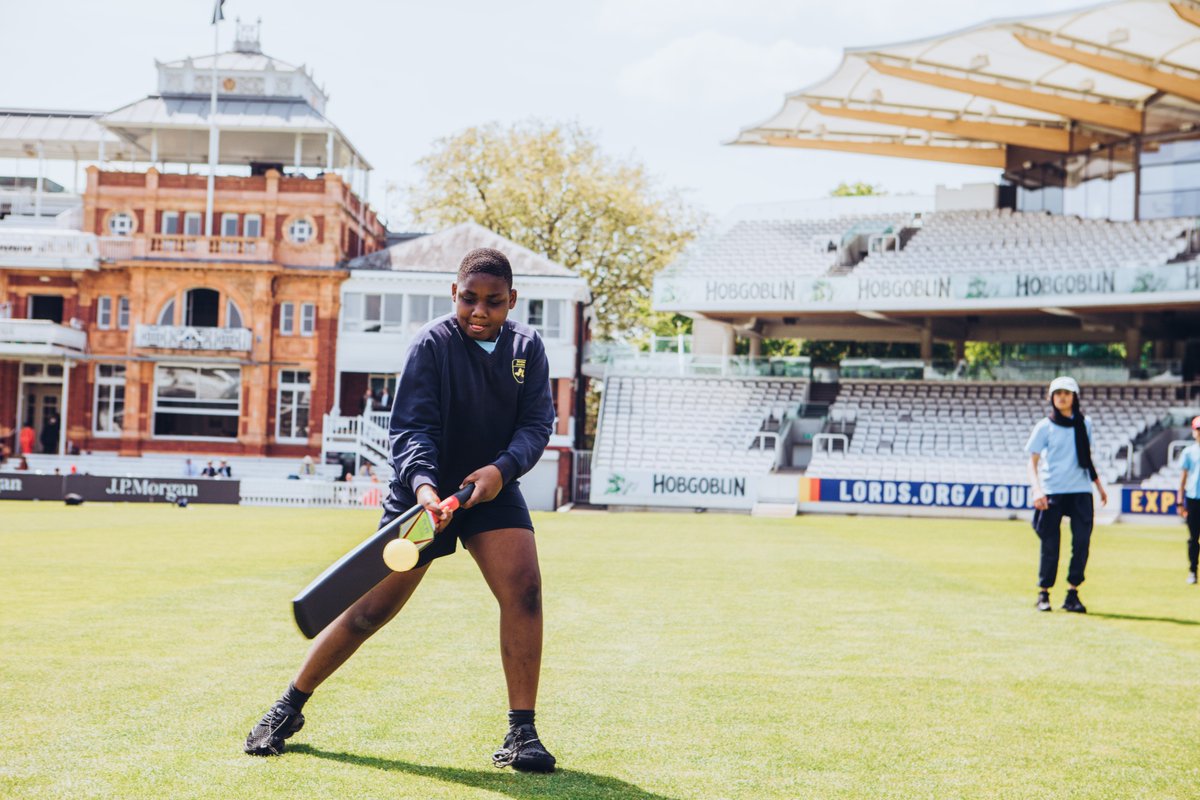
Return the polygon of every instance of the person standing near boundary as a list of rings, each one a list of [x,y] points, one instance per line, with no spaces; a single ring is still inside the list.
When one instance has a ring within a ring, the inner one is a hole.
[[[1102,505],[1107,504],[1107,494],[1094,466],[1091,455],[1094,438],[1092,421],[1081,412],[1078,384],[1072,377],[1056,377],[1049,386],[1050,414],[1035,425],[1024,450],[1030,454],[1029,471],[1034,508],[1032,526],[1041,541],[1037,609],[1044,612],[1051,611],[1049,592],[1056,582],[1059,560],[1062,517],[1069,516],[1072,536],[1072,553],[1067,577],[1068,589],[1062,608],[1068,612],[1087,613],[1078,595],[1078,588],[1083,583],[1094,519],[1093,484],[1098,491]],[[1043,483],[1040,467],[1044,461],[1045,479]]]
[[[389,622],[405,605],[436,558],[453,554],[459,539],[475,561],[499,605],[501,661],[509,693],[508,732],[492,759],[494,766],[531,772],[553,772],[557,760],[542,745],[533,723],[540,672],[543,630],[541,578],[531,518],[517,480],[537,464],[551,436],[555,414],[545,347],[535,329],[507,318],[517,299],[509,261],[501,251],[481,247],[466,254],[451,290],[454,312],[429,322],[411,341],[391,412],[390,439],[394,474],[380,527],[418,502],[437,517],[438,531],[411,571],[391,573],[318,634],[291,685],[248,735],[244,749],[249,755],[280,755],[287,739],[304,726],[303,706],[309,698],[369,637]],[[473,482],[473,496],[456,512],[440,509],[440,499]]]
[[[1195,416],[1191,423],[1191,432],[1195,442],[1184,449],[1181,459],[1182,475],[1177,497],[1178,512],[1186,522],[1189,534],[1188,547],[1189,569],[1187,584],[1197,584],[1197,569],[1200,558],[1200,416]]]

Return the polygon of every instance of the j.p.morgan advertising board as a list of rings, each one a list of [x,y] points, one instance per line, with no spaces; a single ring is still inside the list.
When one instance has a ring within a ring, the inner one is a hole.
[[[53,476],[16,473],[0,473],[0,499],[61,500],[68,494],[79,494],[85,501],[134,502],[164,502],[175,503],[181,500],[199,503],[216,503],[235,504],[240,501],[240,482],[235,480],[190,479],[94,476],[86,475]]]

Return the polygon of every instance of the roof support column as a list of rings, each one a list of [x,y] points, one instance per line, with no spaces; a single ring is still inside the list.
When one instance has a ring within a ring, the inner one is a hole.
[[[327,132],[326,151],[326,162],[325,166],[327,172],[331,172],[333,168],[334,136],[332,131]]]
[[[214,42],[212,66],[210,79],[211,83],[209,127],[208,171],[206,193],[205,235],[211,238],[213,234],[213,201],[216,166],[219,160],[219,134],[216,121],[217,113],[218,72],[217,67],[220,53],[219,44],[219,20],[220,4],[217,4],[213,20]]]
[[[933,352],[933,329],[932,318],[925,318],[921,329],[920,352],[920,357],[926,368],[932,366]]]
[[[302,164],[302,156],[303,152],[302,139],[302,134],[298,132],[295,134],[294,147],[293,167],[298,173]]]
[[[205,235],[209,237],[213,236],[213,218],[214,198],[215,170],[219,161],[219,130],[214,123],[210,129],[209,144],[208,172],[206,190]]]
[[[37,173],[35,197],[35,216],[40,218],[42,214],[42,198],[44,187],[44,154],[43,143],[39,140],[37,144]]]
[[[75,363],[69,359],[64,359],[63,370],[62,399],[60,404],[59,423],[58,455],[66,454],[66,446],[68,410],[70,406],[70,375]]]
[[[1126,367],[1135,371],[1140,365],[1142,338],[1142,327],[1144,320],[1141,313],[1134,313],[1131,323],[1125,332],[1126,360]]]
[[[23,415],[25,411],[23,407],[24,390],[23,376],[19,370],[17,377],[17,388],[15,432],[14,439],[14,455],[29,455],[22,450],[20,432],[24,425]],[[18,360],[19,365],[24,363]]]
[[[157,127],[151,130],[151,143],[150,160],[152,164],[157,167],[158,165],[158,136]]]

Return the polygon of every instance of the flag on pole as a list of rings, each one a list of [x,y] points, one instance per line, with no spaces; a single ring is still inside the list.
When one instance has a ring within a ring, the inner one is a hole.
[[[212,24],[215,25],[220,21],[224,19],[223,10],[223,6],[226,0],[215,0],[214,10],[213,11]]]

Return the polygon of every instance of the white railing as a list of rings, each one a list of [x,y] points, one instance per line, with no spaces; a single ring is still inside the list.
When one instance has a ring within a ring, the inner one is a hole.
[[[87,336],[86,332],[45,320],[11,319],[0,319],[0,354],[9,355],[67,355],[86,352]]]
[[[841,444],[841,451],[843,455],[848,451],[849,438],[846,434],[830,433],[820,433],[813,436],[812,440],[813,450],[814,453],[822,451],[832,454],[835,450],[833,444]]]
[[[375,464],[387,464],[390,460],[390,445],[388,427],[377,424],[369,415],[363,421],[360,437],[365,448],[372,453],[375,457],[371,459]]]
[[[34,188],[0,189],[0,207],[15,217],[28,217],[33,216],[54,217],[65,211],[75,208],[81,208],[83,201],[80,195],[64,192],[41,192],[39,201],[39,194]]]
[[[99,249],[97,239],[93,234],[76,231],[54,229],[0,228],[0,267],[19,267],[56,270],[98,269]]]
[[[208,327],[144,325],[140,324],[135,327],[134,343],[136,347],[200,350],[214,350],[249,351],[252,346],[252,330],[245,328],[224,328]]]
[[[328,453],[349,453],[372,464],[382,478],[390,474],[390,444],[387,427],[377,424],[375,417],[387,417],[382,414],[371,414],[353,417],[324,414],[322,426],[322,462]]]
[[[337,482],[318,480],[294,480],[270,478],[248,478],[240,481],[241,504],[246,505],[309,507],[331,507],[379,509],[388,490],[386,483],[360,479],[348,482]]]
[[[107,236],[100,239],[100,255],[107,260],[124,260],[137,258],[190,259],[216,260],[227,259],[261,262],[271,261],[273,257],[273,242],[266,238],[190,236],[169,234],[145,234],[129,236]]]
[[[189,236],[164,234],[150,234],[145,237],[149,256],[183,254],[193,256],[214,257],[224,257],[235,256],[241,259],[260,261],[270,261],[272,256],[272,242],[266,238]]]
[[[133,258],[137,253],[136,243],[133,238],[126,236],[101,236],[99,240],[99,253],[101,258],[105,260],[127,260]]]

